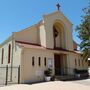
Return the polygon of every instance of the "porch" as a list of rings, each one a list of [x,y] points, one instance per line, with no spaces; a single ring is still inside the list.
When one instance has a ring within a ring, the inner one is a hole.
[[[64,67],[66,68],[61,68],[61,69],[59,68],[56,70],[58,73],[59,74],[55,74],[55,80],[57,81],[61,80],[59,81],[65,81],[78,80],[86,79],[90,78],[89,73],[88,75],[88,70],[80,70],[72,68]],[[72,74],[68,73],[65,72],[74,72]]]
[[[71,74],[67,73],[73,71],[74,72],[74,69],[72,68],[62,67],[64,68],[55,68],[56,73],[55,74],[55,79],[56,81],[61,80],[61,81],[74,80],[76,79],[76,77],[74,73],[73,74]]]
[[[66,69],[67,65],[67,55],[63,54],[54,54],[54,67],[55,75],[58,75],[56,76],[60,75],[64,75],[68,74],[68,70]]]
[[[54,64],[55,78],[57,80],[71,80],[75,78],[74,72],[74,68],[69,68],[67,58],[67,54],[54,54]],[[69,73],[73,72],[72,73],[72,74]]]

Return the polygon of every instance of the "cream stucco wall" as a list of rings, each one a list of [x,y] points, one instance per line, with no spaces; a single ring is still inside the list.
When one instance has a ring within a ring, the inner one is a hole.
[[[12,64],[13,67],[18,67],[20,64],[20,77],[21,83],[38,81],[42,81],[44,78],[44,70],[48,68],[48,59],[52,59],[53,71],[53,75],[55,70],[54,63],[54,54],[59,54],[63,55],[63,59],[64,67],[67,67],[68,71],[69,74],[73,74],[73,70],[76,68],[81,70],[82,69],[87,69],[88,67],[88,62],[85,61],[84,60],[82,65],[82,58],[80,54],[73,52],[69,52],[74,50],[73,46],[72,29],[72,25],[70,21],[60,12],[54,12],[54,13],[47,15],[46,14],[43,18],[43,22],[36,25],[30,26],[32,27],[27,28],[24,30],[18,32],[14,32],[12,36],[8,39],[1,45],[0,46],[0,61],[1,63],[2,52],[2,48],[4,48],[4,53],[3,64],[0,63],[0,67],[5,67],[7,64],[10,68]],[[67,51],[53,50],[54,48],[53,28],[53,25],[57,22],[61,24],[59,25],[62,29],[63,30],[62,37],[64,37],[65,38],[61,42],[58,36],[57,40],[57,46],[58,48],[61,44],[63,48],[71,51]],[[47,47],[43,49],[28,48],[22,47],[15,42],[15,41],[19,41],[32,43],[37,44],[41,44],[41,46]],[[13,81],[17,81],[18,70],[12,69],[12,77]],[[10,43],[11,45],[11,61],[8,65],[8,47]],[[32,66],[32,59],[33,55],[35,59],[35,66]],[[41,66],[38,66],[38,57],[41,57]],[[47,60],[47,66],[44,66],[44,60],[45,56]],[[11,76],[11,69],[9,69],[9,80]],[[77,65],[75,65],[75,60],[76,58]],[[80,65],[78,64],[79,59],[80,61]],[[47,48],[51,48],[52,49],[47,49]],[[41,73],[42,75],[39,74]],[[13,50],[13,54],[12,52]]]
[[[8,81],[10,81],[11,80],[11,76],[12,76],[12,81],[17,82],[18,74],[18,68],[21,63],[20,64],[21,59],[21,55],[20,52],[21,54],[21,49],[17,46],[15,44],[14,39],[11,40],[5,44],[1,47],[0,48],[0,72],[1,70],[3,74],[4,72],[4,76],[2,73],[3,76],[0,75],[1,78],[2,76],[5,80],[6,76],[5,77],[6,73],[6,67],[8,64]],[[10,63],[8,63],[8,51],[9,43],[11,45],[11,49],[10,58]],[[3,58],[3,64],[1,63],[2,59],[2,49],[4,49]],[[17,47],[17,51],[16,49]],[[11,68],[12,66],[12,70]],[[2,67],[2,68],[1,69],[1,67]]]
[[[29,49],[24,49],[24,53],[22,55],[21,68],[22,66],[21,71],[22,71],[21,74],[22,74],[21,78],[21,82],[23,83],[27,82],[31,82],[42,81],[44,78],[44,69],[45,71],[48,67],[48,59],[51,58],[52,59],[52,63],[54,63],[54,56],[52,52],[45,51],[41,50]],[[33,55],[35,59],[35,64],[36,65],[32,66],[32,59]],[[41,66],[38,65],[38,57],[42,58],[41,59]],[[46,56],[47,64],[45,67],[44,63],[44,59]],[[54,70],[53,68],[53,72],[54,74]],[[39,77],[40,72],[41,74]]]
[[[46,47],[46,32],[43,24],[42,26],[41,24],[40,29],[40,44],[45,47]]]
[[[19,64],[21,66],[21,56],[22,50],[15,42],[14,46],[13,55],[13,62],[12,67],[14,67],[12,70],[12,81],[17,83],[18,81],[18,72]],[[21,68],[22,67],[20,67],[20,68]]]
[[[54,54],[61,54],[66,56],[64,57],[63,55],[63,62],[64,66],[62,67],[67,67],[68,71],[68,74],[73,74],[73,70],[76,68],[82,70],[80,69],[85,69],[86,71],[87,67],[87,62],[84,61],[82,66],[82,58],[80,54],[69,52],[64,52],[52,50],[49,50],[45,49],[47,50],[31,49],[26,48],[28,49],[23,48],[25,47],[21,47],[16,43],[14,42],[13,58],[13,67],[18,67],[20,64],[21,69],[21,73],[20,71],[21,76],[20,77],[21,83],[30,82],[42,81],[44,78],[44,70],[48,68],[48,59],[51,58],[52,58],[53,66],[53,75],[55,70],[54,63]],[[14,68],[12,72],[12,80],[15,82],[17,82],[18,74],[18,69],[16,69]],[[2,47],[5,48],[6,52],[5,50],[5,56],[7,57],[8,53],[7,50],[8,52],[8,45],[11,44],[12,46],[12,41],[9,42]],[[3,62],[4,64],[0,66],[3,67],[1,66],[6,66],[8,64],[8,66],[11,66],[11,62],[10,64],[7,63],[7,59],[6,60],[4,56],[4,62]],[[33,55],[35,58],[35,65],[33,68],[32,63],[32,59]],[[41,57],[41,65],[39,68],[38,63],[38,57]],[[45,56],[47,59],[47,66],[44,66],[44,60]],[[37,76],[36,73],[38,72],[42,72],[42,75],[41,76]],[[77,61],[77,66],[75,66],[75,58]],[[80,60],[80,65],[79,67],[78,60]],[[10,69],[9,72],[9,77],[8,77],[10,80]],[[1,51],[1,47],[0,49]]]
[[[59,54],[63,56],[62,59],[63,60],[62,65],[62,69],[66,68],[67,71],[64,73],[68,74],[67,73],[72,75],[73,73],[74,75],[74,70],[75,68],[79,70],[87,70],[87,62],[83,62],[83,66],[82,63],[82,58],[80,54],[70,52],[66,53],[59,52],[52,50],[44,50],[34,49],[30,49],[26,48],[28,49],[24,49],[22,54],[21,69],[21,81],[22,83],[29,82],[33,82],[42,81],[44,78],[44,70],[48,68],[48,59],[51,58],[52,58],[53,62],[52,60],[53,64],[52,62],[53,66],[53,67],[52,71],[53,69],[53,74],[55,74],[54,71],[55,73],[54,60],[54,54]],[[35,66],[32,66],[32,59],[33,55],[35,59]],[[38,57],[41,57],[41,66],[38,65]],[[44,60],[45,56],[47,59],[47,66],[44,66]],[[42,73],[41,76],[38,76],[37,73],[38,72]],[[77,67],[75,64],[75,58],[77,61]],[[79,64],[78,59],[79,61],[80,59],[80,67]]]
[[[73,71],[74,69],[83,70],[87,70],[88,66],[88,63],[84,61],[82,59],[82,58],[81,54],[73,53],[69,53],[67,56],[67,60],[68,62],[67,63],[68,67],[67,65],[68,69],[68,72],[71,74],[75,73]],[[77,66],[75,63],[75,59],[77,64]],[[80,61],[80,66],[79,63],[79,59]],[[83,63],[82,65],[82,60],[83,62]]]
[[[4,49],[4,53],[3,56],[4,54],[3,59],[3,64],[1,64],[1,61],[0,64],[0,66],[4,66],[5,67],[7,65],[9,65],[10,67],[11,63],[8,63],[8,48],[9,44],[12,46],[12,41],[10,41],[8,42],[1,47],[0,50],[0,61],[2,60],[2,49]],[[9,58],[12,58],[12,55],[10,55],[11,57]],[[12,48],[11,49],[11,54],[12,52]]]
[[[64,28],[65,32],[64,30],[65,35],[64,33],[65,37],[65,40],[62,42],[66,45],[66,49],[71,50],[73,50],[73,46],[71,45],[73,45],[72,34],[72,25],[65,17],[61,12],[56,12],[54,13],[53,13],[49,15],[46,15],[42,18],[44,18],[44,22],[46,33],[46,44],[48,48],[54,48],[54,44],[53,33],[53,26],[55,22],[59,22]]]
[[[51,14],[45,15],[44,15],[42,24],[38,24],[25,29],[26,30],[19,31],[21,32],[16,32],[14,33],[15,37],[14,36],[15,40],[16,40],[20,41],[33,43],[36,44],[40,44],[45,47],[50,48],[54,48],[54,44],[53,29],[53,25],[57,22],[61,24],[59,26],[64,29],[61,37],[63,37],[62,41],[61,39],[60,42],[62,46],[62,48],[68,49],[69,50],[73,50],[73,46],[72,31],[72,24],[70,22],[61,12],[58,11]],[[57,46],[58,46],[60,45],[57,41]]]
[[[6,69],[7,64],[9,68],[11,65],[11,64],[12,63],[8,63],[8,50],[9,44],[12,45],[12,41],[10,41],[8,42],[2,46],[0,48],[0,79],[2,79],[3,77],[3,81],[4,79],[5,81]],[[11,74],[11,70],[12,69],[8,68],[8,80],[10,80]],[[1,63],[2,61],[2,48],[4,50],[3,57],[3,64]],[[10,57],[10,62],[11,62],[12,56],[11,54]],[[11,48],[11,52],[12,54],[12,50]],[[2,77],[2,78],[1,78],[1,77]]]
[[[26,28],[26,29],[19,32],[16,32],[14,33],[15,37],[14,36],[15,40],[20,41],[32,43],[39,44],[40,42],[39,29],[37,25],[33,26],[29,28]]]

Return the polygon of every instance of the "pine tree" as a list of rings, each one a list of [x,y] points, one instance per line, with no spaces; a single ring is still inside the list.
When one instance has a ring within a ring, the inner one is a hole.
[[[77,33],[78,31],[78,37],[81,39],[80,48],[83,52],[83,59],[86,60],[90,57],[90,6],[89,6],[86,8],[82,9],[84,13],[84,16],[83,14],[81,22],[76,28]]]

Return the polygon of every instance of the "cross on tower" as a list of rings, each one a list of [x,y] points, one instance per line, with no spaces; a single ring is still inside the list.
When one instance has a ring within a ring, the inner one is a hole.
[[[58,11],[59,11],[61,6],[60,6],[59,2],[58,4],[56,4]]]

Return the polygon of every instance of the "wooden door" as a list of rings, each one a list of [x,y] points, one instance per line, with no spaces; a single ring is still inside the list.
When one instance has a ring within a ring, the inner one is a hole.
[[[54,57],[55,69],[55,75],[60,75],[61,73],[61,66],[60,55],[59,54],[55,54]]]

